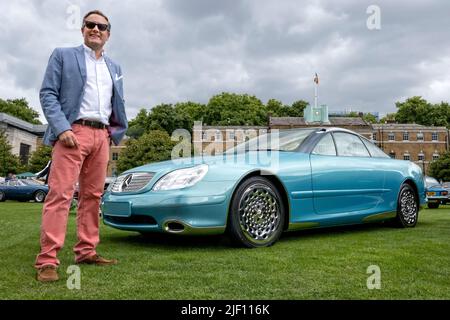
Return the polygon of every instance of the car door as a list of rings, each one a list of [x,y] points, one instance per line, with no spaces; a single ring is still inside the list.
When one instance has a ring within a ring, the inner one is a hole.
[[[7,180],[5,191],[7,199],[13,200],[17,200],[20,199],[20,196],[18,192],[18,188],[17,185],[18,181],[16,180],[9,180],[8,182]]]
[[[367,149],[361,140],[357,135],[346,132],[334,132],[328,134],[321,139],[313,150],[310,156],[311,166],[311,174],[315,213],[321,214],[357,213],[375,208],[379,202],[383,191],[384,179],[384,171],[377,168],[375,161],[373,161]]]

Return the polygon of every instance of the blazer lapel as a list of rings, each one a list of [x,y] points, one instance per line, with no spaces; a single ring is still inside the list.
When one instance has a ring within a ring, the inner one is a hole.
[[[121,95],[119,91],[116,86],[116,81],[119,79],[115,79],[118,77],[116,68],[115,67],[115,66],[107,56],[105,54],[104,58],[108,69],[113,83],[113,88],[117,94],[121,97]]]
[[[80,72],[83,82],[84,85],[86,82],[87,73],[86,70],[86,64],[83,45],[80,46],[76,48],[76,56]]]

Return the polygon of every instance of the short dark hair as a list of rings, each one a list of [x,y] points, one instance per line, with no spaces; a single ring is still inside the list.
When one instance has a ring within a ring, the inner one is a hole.
[[[85,22],[85,21],[87,17],[93,14],[95,14],[99,15],[103,17],[107,20],[108,24],[108,31],[112,30],[111,29],[111,25],[108,18],[104,13],[99,10],[91,10],[93,11],[89,11],[83,18],[83,27]]]

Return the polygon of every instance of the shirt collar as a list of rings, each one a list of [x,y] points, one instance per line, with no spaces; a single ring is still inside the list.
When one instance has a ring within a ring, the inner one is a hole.
[[[89,56],[95,60],[97,60],[95,53],[95,51],[90,48],[85,44],[83,44],[84,49],[85,53],[89,55]],[[101,57],[99,60],[102,60],[104,58],[105,52],[106,51],[102,50]]]

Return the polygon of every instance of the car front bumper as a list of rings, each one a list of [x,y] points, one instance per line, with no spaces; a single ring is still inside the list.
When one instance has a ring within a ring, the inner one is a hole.
[[[184,192],[177,191],[155,192],[145,192],[145,193],[129,195],[119,195],[108,193],[103,196],[101,208],[104,224],[118,229],[125,230],[143,232],[164,232],[178,234],[220,234],[224,232],[226,227],[229,198],[228,193],[217,194],[201,195],[195,192],[184,191]]]

